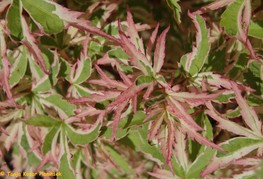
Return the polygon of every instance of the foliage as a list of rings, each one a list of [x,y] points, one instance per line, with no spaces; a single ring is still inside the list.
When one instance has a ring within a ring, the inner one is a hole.
[[[263,68],[262,33],[263,25],[262,1],[237,0],[195,1],[180,1],[176,0],[158,1],[107,0],[103,1],[63,0],[1,0],[0,5],[0,110],[0,141],[1,145],[0,156],[0,171],[58,171],[62,173],[61,178],[184,178],[257,178],[262,172],[261,157],[263,153],[262,109],[263,101]]]

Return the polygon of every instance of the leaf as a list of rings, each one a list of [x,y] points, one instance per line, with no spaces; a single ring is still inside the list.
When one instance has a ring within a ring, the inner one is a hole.
[[[154,46],[154,45],[157,35],[159,27],[159,23],[157,23],[157,24],[148,41],[146,50],[146,54],[148,59],[151,59],[152,55],[152,50]]]
[[[136,84],[138,86],[145,84],[149,84],[149,83],[153,82],[153,78],[150,76],[142,75],[140,76],[136,79],[135,85]]]
[[[51,149],[52,147],[52,143],[57,141],[58,136],[59,132],[59,130],[58,126],[53,126],[52,128],[45,137],[44,142],[42,148],[42,150],[43,154],[47,154]]]
[[[154,72],[158,73],[161,69],[164,63],[165,53],[165,43],[166,35],[168,32],[170,28],[170,26],[168,26],[161,34],[158,38],[156,44],[154,55],[154,68],[153,66]]]
[[[156,135],[157,135],[160,128],[162,124],[164,119],[165,113],[160,113],[160,115],[159,113],[151,123],[147,137],[148,140],[153,140]]]
[[[146,125],[141,128],[138,129],[140,130],[134,130],[129,133],[128,137],[132,142],[134,145],[136,151],[139,151],[144,153],[146,157],[160,164],[164,163],[164,158],[159,148],[153,145],[150,145],[147,141],[147,136],[148,126]]]
[[[37,25],[44,29],[45,32],[51,34],[61,32],[64,28],[64,23],[62,19],[57,15],[54,13],[52,13],[56,10],[56,6],[55,6],[47,1],[48,0],[21,0],[23,4],[23,6]]]
[[[148,83],[143,83],[138,86],[134,85],[132,85],[119,95],[112,103],[107,106],[108,109],[111,109],[123,103],[123,102],[136,96],[137,94],[138,93],[148,86]]]
[[[208,101],[210,101],[216,98],[221,92],[213,94],[209,94],[203,93],[198,94],[186,92],[169,92],[171,93],[167,93],[174,99],[178,101],[185,102],[192,105],[193,106],[198,106],[204,104]]]
[[[196,158],[191,165],[190,165],[186,174],[186,178],[199,178],[200,176],[201,171],[208,165],[211,159],[212,158],[216,151],[208,147],[204,146],[202,146]],[[202,114],[202,119],[204,119],[206,134],[206,138],[207,136],[209,140],[213,139],[213,133],[211,124],[210,124],[209,120],[206,116]]]
[[[24,133],[26,134],[23,134],[20,141],[20,145],[22,146],[25,151],[27,155],[28,164],[33,167],[37,167],[40,164],[41,160],[39,157],[39,156],[36,155],[35,152],[29,152],[31,146],[30,145],[28,138],[28,133]]]
[[[110,145],[106,145],[104,146],[106,150],[111,158],[118,166],[119,167],[123,170],[122,171],[129,175],[131,175],[135,173],[135,172],[129,164],[128,161],[126,161],[124,157],[111,146]]]
[[[119,33],[121,40],[121,44],[126,53],[130,56],[130,62],[137,68],[142,71],[145,75],[149,75],[152,74],[152,70],[151,65],[147,58],[146,57],[143,52],[136,48],[136,45],[132,43],[129,39],[125,34],[123,31],[122,27],[119,21],[118,25],[119,29]]]
[[[68,125],[65,126],[67,136],[68,136],[72,144],[77,145],[85,145],[90,143],[97,139],[98,135],[99,137],[99,132],[101,125],[101,123],[97,123],[93,128],[88,131],[84,131],[76,130],[72,127]]]
[[[10,32],[12,36],[20,40],[23,38],[23,33],[21,24],[21,20],[22,8],[20,1],[21,0],[13,0],[11,5],[8,10],[6,18],[7,20],[7,25]]]
[[[36,93],[45,92],[49,90],[50,90],[51,86],[50,79],[49,81],[49,77],[48,75],[44,75],[36,84],[33,84],[32,91],[32,92]]]
[[[173,99],[174,98],[169,97],[168,102],[170,104],[167,108],[169,112],[170,113],[175,117],[181,121],[184,121],[186,123],[190,126],[191,126],[192,130],[196,131],[201,130],[203,130],[200,126],[196,124],[196,123],[191,116],[192,115],[189,115],[180,103]]]
[[[1,13],[5,10],[8,5],[12,3],[12,1],[10,0],[2,0],[0,3],[0,13]]]
[[[233,3],[230,4],[221,16],[221,19],[220,24],[224,29],[230,36],[236,36],[239,32],[239,28],[238,30],[239,24],[239,16],[241,16],[242,10],[244,6],[244,0],[234,0]]]
[[[179,164],[183,167],[183,171],[186,171],[188,167],[189,163],[188,156],[186,152],[187,150],[186,135],[181,131],[177,129],[176,131],[175,129],[175,141],[173,145],[174,145],[175,154],[176,158],[177,159]]]
[[[120,48],[115,48],[111,50],[108,52],[109,59],[110,58],[116,58],[116,60],[123,59],[124,60],[128,60],[129,56]]]
[[[42,127],[50,127],[55,126],[60,124],[61,122],[55,119],[48,116],[42,115],[38,115],[33,117],[32,117],[27,120],[25,120],[25,123],[29,125],[37,126]]]
[[[12,66],[10,70],[10,75],[9,82],[11,86],[12,87],[16,85],[23,77],[25,74],[27,67],[27,52],[25,47],[23,46],[18,47],[19,55],[17,56],[15,61]]]
[[[68,158],[68,154],[66,153],[64,153],[61,158],[60,161],[59,173],[60,171],[62,175],[63,176],[59,176],[58,178],[63,179],[75,179],[76,177],[76,176],[73,171],[71,167],[69,166],[71,166],[70,161]]]
[[[191,165],[188,170],[187,174],[186,175],[187,178],[196,178],[200,177],[200,174],[203,169],[209,164],[211,159],[213,156],[215,152],[216,151],[211,148],[206,147],[204,151],[198,155],[196,159]]]
[[[114,109],[114,113],[112,127],[112,134],[110,140],[113,141],[116,135],[118,128],[119,120],[120,122],[121,118],[122,112],[128,103],[128,100],[127,100],[123,102],[119,105],[118,104],[118,108]]]
[[[189,16],[192,20],[195,26],[196,30],[196,43],[197,45],[192,47],[192,52],[187,54],[182,57],[180,61],[182,66],[186,72],[188,72],[191,76],[195,76],[201,69],[206,61],[209,53],[210,47],[210,45],[208,37],[208,31],[206,27],[206,24],[204,20],[201,16],[198,15],[196,16],[190,13],[189,12]]]
[[[218,153],[216,158],[213,159],[202,173],[201,176],[203,177],[211,173],[219,168],[223,167],[230,163],[232,161],[239,159],[256,149],[263,146],[263,139],[259,140],[243,137],[238,137],[231,139],[221,144],[221,145],[227,152],[224,153],[220,152]]]
[[[263,21],[251,21],[250,26],[249,24],[249,29],[248,34],[249,36],[261,39],[263,39],[263,33],[262,35],[263,27]]]
[[[233,82],[232,83],[232,87],[234,92],[236,96],[235,97],[238,104],[240,108],[240,112],[243,118],[243,119],[248,126],[254,131],[254,133],[260,136],[262,136],[262,132],[261,131],[262,127],[262,123],[259,119],[256,113],[247,103],[243,98],[241,95],[241,91],[238,88],[237,84]]]
[[[215,0],[215,1],[201,8],[195,12],[194,13],[194,14],[198,14],[198,15],[209,12],[215,10],[219,9],[230,4],[234,1],[236,0]]]
[[[181,14],[180,16],[181,12],[181,8],[179,4],[178,3],[179,0],[168,0],[166,1],[168,5],[172,10],[174,15],[174,20],[175,18],[176,22],[180,24],[181,22]]]
[[[262,95],[263,93],[263,65],[259,62],[255,60],[251,60],[248,65],[248,68],[246,73],[244,73],[244,79],[245,83],[249,85],[252,88],[256,90],[256,94],[258,95]]]
[[[137,111],[130,120],[129,118],[126,120],[121,120],[119,124],[119,127],[123,128],[127,129],[125,128],[130,128],[134,126],[134,127],[139,125],[143,124],[144,118],[145,120],[146,114],[142,111]]]
[[[71,104],[62,98],[60,95],[55,94],[46,97],[42,97],[40,98],[40,102],[48,107],[52,107],[53,108],[58,112],[59,116],[63,119],[65,119],[69,117],[74,115],[75,105]]]
[[[39,48],[36,44],[36,40],[32,34],[31,33],[27,23],[24,17],[22,15],[21,17],[21,21],[23,32],[24,39],[22,40],[22,44],[23,44],[27,47],[28,51],[29,52],[33,55],[34,59],[45,73],[48,74],[47,68],[43,57],[41,52]]]
[[[10,75],[10,63],[8,59],[7,58],[7,50],[6,43],[5,39],[3,26],[0,23],[0,55],[1,59],[0,80],[0,86],[2,86],[8,98],[8,99],[13,99],[12,96],[11,88],[9,83],[8,83]],[[14,103],[14,101],[12,100],[13,105]]]
[[[121,119],[118,125],[118,129],[115,138],[117,140],[119,140],[124,137],[129,133],[129,129],[132,129],[137,127],[138,126],[143,124],[145,119],[146,115],[143,111],[138,111],[133,115],[127,115],[129,116],[122,119]],[[105,131],[101,132],[102,134],[101,136],[106,138],[109,139],[110,139],[112,133],[112,129],[111,127],[107,127]]]
[[[209,112],[207,109],[206,114],[207,114],[219,123],[218,127],[220,127],[222,129],[226,130],[235,134],[244,136],[252,138],[257,138],[261,135],[258,136],[255,132],[248,129],[232,121],[225,119],[215,112],[214,108],[212,107],[211,103],[207,103],[207,108],[208,106]]]
[[[129,8],[127,8],[127,22],[128,24],[127,33],[130,38],[132,43],[136,46],[136,48],[142,52],[144,52],[144,48],[142,40],[139,36],[133,20],[132,15]]]
[[[75,74],[72,82],[75,84],[80,84],[84,82],[90,77],[91,73],[91,60],[89,59],[83,59],[77,62],[77,66],[75,70]]]

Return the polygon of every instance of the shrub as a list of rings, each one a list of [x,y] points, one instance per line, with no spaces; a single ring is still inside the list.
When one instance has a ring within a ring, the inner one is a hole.
[[[0,28],[0,46],[1,50],[0,81],[2,88],[0,92],[0,117],[1,171],[32,172],[30,171],[61,172],[61,178],[183,178],[258,178],[262,172],[260,165],[263,148],[262,117],[262,88],[262,41],[263,35],[262,6],[261,1],[236,0],[196,1],[191,2],[174,0],[160,1],[119,1],[115,0],[95,1],[70,0],[66,1],[34,0],[2,0],[0,4],[1,19]]]

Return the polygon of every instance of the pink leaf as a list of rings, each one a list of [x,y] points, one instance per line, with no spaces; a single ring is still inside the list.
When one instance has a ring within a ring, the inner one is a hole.
[[[156,39],[159,27],[159,23],[158,22],[153,32],[152,33],[147,45],[146,52],[147,57],[150,61],[152,55],[150,54],[152,54],[152,50],[154,45],[155,39]]]
[[[203,144],[209,147],[211,147],[217,150],[224,151],[223,148],[222,148],[214,143],[210,141],[194,130],[189,125],[183,121],[181,121],[182,126],[182,130],[187,133],[187,134],[191,139],[195,139],[198,143]]]
[[[41,52],[37,45],[35,43],[36,40],[35,39],[31,33],[24,17],[22,15],[21,17],[21,21],[23,32],[23,36],[25,37],[22,42],[28,49],[30,53],[31,53],[38,64],[46,74],[50,73],[47,71],[45,63]]]
[[[186,135],[182,132],[180,128],[175,131],[175,136],[176,140],[175,147],[176,157],[178,160],[178,161],[184,169],[187,169],[188,163],[188,159],[186,151],[187,151],[186,139]]]
[[[172,156],[173,146],[175,142],[175,131],[174,124],[172,120],[168,120],[167,126],[168,130],[166,134],[167,136],[166,142],[166,146],[165,159],[167,163],[171,165],[171,160]],[[172,171],[174,170],[172,169],[174,168],[170,167]]]
[[[73,26],[81,30],[89,32],[92,34],[99,35],[114,42],[119,43],[119,39],[117,39],[114,37],[104,32],[100,29],[94,26],[90,25],[90,22],[86,20],[82,19],[78,19],[83,13],[78,12],[74,11],[70,11],[70,10],[54,2],[50,1],[48,2],[56,6],[56,8],[54,12],[53,13],[57,15],[69,25]]]
[[[163,65],[165,56],[165,41],[166,35],[170,28],[170,26],[168,26],[161,34],[157,40],[157,41],[154,54],[154,67],[153,67],[155,72],[158,73]]]
[[[185,110],[181,104],[170,97],[168,99],[169,106],[167,106],[168,111],[175,117],[179,119],[181,123],[181,121],[183,121],[189,125],[190,125],[192,130],[196,131],[200,130],[204,130],[201,127],[196,124],[192,118]]]
[[[154,85],[156,84],[152,83],[151,83],[147,89],[143,97],[144,100],[147,100],[152,92],[154,91]]]
[[[153,140],[156,135],[157,135],[158,131],[159,130],[164,119],[164,117],[165,113],[162,113],[158,115],[151,123],[147,137],[148,140]]]
[[[234,152],[233,151],[231,155],[226,155],[220,158],[214,157],[205,169],[205,170],[202,171],[201,176],[204,177],[209,174],[220,168],[230,164],[232,162],[236,160],[241,158],[259,147],[262,146],[262,143],[257,143],[253,144],[253,143],[247,146],[241,146],[243,147]],[[249,138],[239,137],[241,138],[235,138],[231,139],[225,142],[220,144],[221,145],[227,144],[234,140],[247,139]]]
[[[216,113],[213,107],[210,102],[206,104],[209,110],[204,111],[207,113],[205,114],[207,114],[219,123],[218,127],[220,128],[228,131],[235,134],[248,137],[255,138],[262,137],[260,136],[259,136],[252,131],[236,123],[229,120],[225,119],[220,116],[220,114]]]
[[[110,140],[113,141],[116,135],[118,127],[119,121],[120,121],[122,112],[128,103],[128,100],[125,101],[121,104],[117,107],[119,108],[115,108],[115,114],[113,118],[112,130],[112,134]]]
[[[131,41],[137,48],[138,49],[142,52],[144,52],[144,49],[142,41],[139,36],[133,20],[132,15],[130,11],[129,7],[127,7],[127,21],[128,25],[127,32],[128,35],[131,39]]]
[[[10,5],[12,1],[10,0],[2,0],[0,3],[0,13],[2,13],[7,7],[8,6]]]
[[[10,84],[9,86],[10,69],[11,64],[9,62],[7,58],[7,51],[5,39],[3,32],[4,29],[3,28],[1,24],[0,25],[0,50],[2,61],[2,66],[3,66],[1,70],[0,71],[0,85],[4,87],[3,88],[5,92],[7,95],[8,99],[12,99],[12,94]],[[14,100],[12,100],[12,103],[15,104]]]
[[[239,89],[237,84],[233,82],[232,83],[231,82],[232,86],[234,92],[236,96],[237,97],[235,97],[238,104],[241,109],[241,111],[240,112],[245,122],[257,135],[262,136],[261,127],[262,129],[262,123],[259,119],[256,113],[247,103],[243,98],[241,95],[241,91]]]
[[[235,0],[217,0],[211,3],[206,6],[205,6],[198,10],[193,13],[193,14],[198,15],[202,14],[215,10],[219,9],[232,3]]]
[[[116,107],[122,104],[122,103],[128,99],[130,99],[136,95],[146,87],[147,87],[147,84],[142,85],[138,86],[134,85],[130,86],[127,90],[120,94],[115,100],[115,101],[108,105],[107,109],[110,110],[113,108],[118,108]]]
[[[83,98],[74,99],[70,100],[71,103],[78,104],[84,104],[90,102],[100,102],[112,99],[118,97],[120,94],[120,92],[116,91],[106,91],[100,94],[92,94],[88,97],[81,97]]]
[[[123,81],[124,81],[125,85],[129,86],[132,85],[132,81],[128,78],[128,76],[123,73],[119,68],[118,66],[117,69],[117,70],[119,74]]]
[[[220,95],[223,91],[221,91],[215,94],[209,94],[203,93],[199,94],[184,92],[169,93],[170,96],[172,96],[172,98],[178,101],[185,102],[193,106],[198,106],[206,103],[207,102],[212,100]]]
[[[121,45],[125,51],[131,58],[130,60],[133,65],[137,68],[140,69],[146,76],[148,73],[148,72],[146,68],[147,66],[150,70],[151,68],[151,66],[148,60],[142,52],[138,49],[136,49],[136,47],[128,38],[124,33],[122,28],[120,22],[118,22],[119,32],[119,33],[121,40]]]
[[[100,75],[102,79],[102,82],[105,82],[105,84],[110,86],[111,87],[118,88],[116,89],[122,90],[126,90],[127,88],[128,87],[124,84],[115,80],[110,79],[103,71],[103,70],[100,69],[99,66],[95,65],[95,67],[97,70],[97,71]],[[91,80],[88,82],[92,82],[90,83],[97,81],[95,80]]]

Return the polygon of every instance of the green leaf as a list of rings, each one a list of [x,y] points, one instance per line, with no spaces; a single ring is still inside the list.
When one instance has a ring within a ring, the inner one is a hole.
[[[223,143],[221,146],[226,152],[222,152],[218,151],[217,156],[219,158],[233,155],[234,157],[234,154],[245,148],[255,148],[263,147],[263,139],[254,139],[243,137],[237,137],[232,139],[231,139],[228,141]]]
[[[256,94],[258,95],[262,95],[263,93],[263,78],[262,73],[263,67],[261,63],[255,60],[254,60],[250,62],[248,66],[248,70],[247,73],[244,74],[244,79],[245,83],[249,85],[252,88],[256,90]]]
[[[209,56],[207,62],[205,62],[204,66],[202,70],[202,71],[206,71],[206,72],[210,71],[222,73],[224,70],[226,66],[226,58],[221,58],[225,55],[225,51],[223,50],[219,50],[214,53],[210,55]]]
[[[88,57],[88,59],[83,59],[76,65],[78,65],[76,69],[74,78],[73,79],[73,83],[76,84],[80,84],[84,82],[90,77],[91,73],[91,61]]]
[[[232,110],[228,110],[226,115],[228,119],[229,118],[236,118],[241,116],[240,109],[238,106],[236,109]]]
[[[137,111],[131,119],[123,120],[120,121],[119,126],[120,127],[125,128],[129,128],[133,126],[137,126],[143,124],[144,118],[145,120],[146,114],[142,111]]]
[[[216,98],[214,100],[219,102],[222,103],[226,103],[230,102],[231,99],[234,99],[235,96],[234,93],[224,93],[220,95]]]
[[[64,153],[60,160],[60,163],[59,172],[61,172],[62,176],[57,177],[60,179],[75,179],[76,177],[70,166],[70,162],[66,153]]]
[[[20,143],[24,150],[26,151],[27,155],[28,164],[33,167],[37,167],[41,161],[35,154],[34,152],[29,152],[30,148],[30,147],[26,134],[23,134],[21,139]]]
[[[54,126],[48,133],[45,137],[44,142],[42,148],[43,154],[45,154],[51,150],[52,146],[52,144],[53,140],[57,140],[57,137],[54,136],[57,135],[59,131],[58,128],[59,130],[58,126]]]
[[[9,82],[11,86],[15,86],[23,77],[25,74],[27,66],[27,52],[25,47],[24,46],[20,46],[18,49],[19,53],[18,57],[16,57],[16,59],[14,63],[13,63],[11,68]]]
[[[72,87],[72,92],[73,96],[81,96],[79,97],[89,96],[91,94],[91,90],[90,90],[87,88],[81,85],[74,84]]]
[[[197,30],[196,35],[197,44],[196,47],[193,47],[192,52],[182,56],[181,61],[181,65],[185,71],[189,73],[191,76],[195,76],[201,69],[205,63],[207,59],[209,53],[210,47],[208,36],[208,29],[207,31],[205,20],[200,16],[195,16],[191,17],[195,25]]]
[[[263,104],[263,99],[259,96],[253,95],[255,94],[252,94],[248,95],[248,102],[249,106],[262,106]]]
[[[178,3],[179,0],[167,0],[168,7],[169,6],[172,10],[174,15],[174,19],[179,23],[181,23],[181,18],[180,14],[181,12],[181,8],[179,4]]]
[[[244,0],[234,0],[234,2],[227,7],[227,8],[221,16],[221,19],[220,24],[224,29],[230,36],[234,36],[238,34],[239,30],[238,29],[238,20],[240,11],[242,11],[243,7]]]
[[[6,18],[7,20],[7,25],[10,32],[12,36],[20,40],[23,38],[23,33],[21,23],[21,19],[22,7],[20,1],[21,0],[13,0],[12,4],[11,5],[8,10]]]
[[[37,64],[29,55],[28,58],[31,74],[32,72],[33,81],[34,79],[35,83],[32,88],[32,92],[37,93],[41,92],[45,92],[49,90],[50,90],[51,86],[52,86],[48,75],[43,72],[43,71]],[[48,59],[42,52],[46,66],[50,66]]]
[[[135,172],[129,164],[121,154],[116,151],[113,147],[109,145],[105,145],[105,149],[106,149],[109,155],[118,166],[127,174],[134,174]]]
[[[36,93],[45,92],[49,90],[50,90],[51,86],[51,81],[50,83],[49,77],[48,75],[44,75],[42,79],[37,82],[37,83],[33,85],[32,90],[32,92]]]
[[[238,57],[237,61],[235,61],[234,65],[230,71],[228,72],[228,76],[233,79],[237,79],[240,78],[240,77],[244,72],[246,68],[248,60],[249,60],[247,56],[247,54],[243,53]]]
[[[99,132],[101,125],[102,124],[98,123],[97,126],[89,131],[85,132],[78,130],[76,130],[72,127],[68,125],[65,126],[66,132],[67,135],[70,141],[74,144],[81,145],[85,145],[90,143],[97,139],[98,135],[99,137]]]
[[[110,51],[109,50],[108,56],[111,58],[116,58],[118,60],[119,59],[123,59],[127,60],[129,57],[123,50],[119,48],[116,48],[114,49]]]
[[[63,99],[60,95],[55,94],[45,97],[41,97],[40,100],[41,103],[49,107],[51,107],[55,109],[58,113],[61,118],[64,119],[69,117],[73,115],[74,115],[75,105],[72,104]]]
[[[136,82],[135,82],[137,86],[142,85],[140,84],[150,83],[154,80],[153,79],[151,76],[140,75],[142,76],[139,76],[136,80]]]
[[[200,178],[200,174],[203,169],[207,166],[213,156],[215,152],[215,150],[209,147],[204,146],[203,145],[199,151],[199,153],[196,158],[193,162],[188,169],[186,176],[186,178]],[[204,122],[205,124],[205,135],[209,140],[213,139],[213,132],[212,125],[211,125],[207,116],[202,113],[200,116]]]
[[[48,116],[42,115],[38,115],[33,117],[32,117],[25,121],[26,124],[35,126],[46,127],[51,127],[57,125],[59,125],[61,122],[55,119]]]
[[[64,22],[57,15],[53,13],[56,9],[55,5],[52,4],[45,0],[21,0],[23,4],[23,6],[32,18],[36,23],[37,24],[41,25],[45,32],[51,34],[61,32],[64,28]]]
[[[154,145],[150,145],[147,141],[148,125],[145,125],[141,128],[130,131],[129,135],[128,136],[129,140],[133,143],[136,151],[138,151],[142,152],[146,155],[152,160],[160,164],[165,163],[164,158],[161,152],[160,151],[159,147]]]
[[[249,28],[248,35],[252,37],[263,39],[263,32],[262,34],[263,30],[263,22],[262,20],[260,21],[251,21]]]
[[[144,118],[145,120],[146,114],[142,111],[138,111],[133,115],[134,116],[130,115],[128,117],[121,119],[118,126],[119,126],[119,130],[118,128],[116,135],[116,140],[118,140],[124,137],[128,134],[129,130],[127,129],[134,127],[132,126],[136,127],[142,124],[143,124]],[[104,131],[102,131],[102,133],[101,137],[106,137],[104,138],[110,139],[112,134],[112,128],[110,127],[106,127]]]
[[[193,162],[188,170],[187,175],[186,173],[186,178],[200,178],[200,174],[203,169],[207,166],[213,156],[215,152],[216,151],[211,148],[207,147],[206,146],[202,153],[199,154],[194,162]]]

